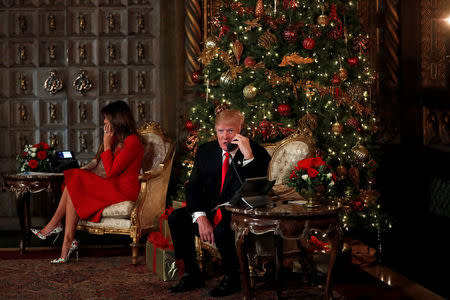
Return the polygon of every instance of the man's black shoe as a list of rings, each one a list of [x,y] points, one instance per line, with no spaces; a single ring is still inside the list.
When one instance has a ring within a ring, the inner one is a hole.
[[[198,273],[185,273],[176,285],[175,285],[168,289],[172,293],[177,293],[186,292],[194,289],[203,287],[205,285],[204,280],[202,275]]]
[[[224,276],[219,285],[208,292],[209,297],[222,297],[230,295],[240,290],[241,288],[240,283],[240,279],[238,275],[233,276],[225,275]]]

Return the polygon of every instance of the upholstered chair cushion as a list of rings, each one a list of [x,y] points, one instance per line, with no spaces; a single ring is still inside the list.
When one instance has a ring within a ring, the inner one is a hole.
[[[103,218],[102,217],[101,222],[97,223],[81,220],[79,221],[79,225],[90,226],[88,227],[107,228],[124,229],[128,229],[131,227],[131,223],[130,219],[126,219],[108,218]]]
[[[106,217],[111,218],[121,219],[126,218],[130,218],[131,214],[132,211],[135,206],[135,202],[131,201],[124,201],[119,203],[111,205],[105,208],[102,213],[102,218]]]

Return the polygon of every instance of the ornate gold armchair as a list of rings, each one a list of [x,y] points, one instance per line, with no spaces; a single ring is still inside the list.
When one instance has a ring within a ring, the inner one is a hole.
[[[281,196],[295,192],[284,184],[284,180],[288,177],[291,171],[298,161],[302,159],[311,157],[314,153],[315,147],[315,140],[308,135],[300,133],[296,133],[274,144],[263,145],[272,157],[268,170],[267,176],[269,180],[275,180],[276,182],[273,190],[280,196]],[[204,252],[207,251],[214,261],[221,258],[217,248],[213,245],[207,242],[203,242],[196,236],[196,245],[197,257],[201,270],[205,272],[205,260],[206,256]],[[267,249],[266,244],[269,244],[264,239],[260,239],[255,243],[256,247],[256,254],[262,256],[267,256],[272,249]],[[292,249],[296,244],[288,241],[284,241],[285,245],[284,250]],[[252,257],[249,261],[255,260]]]
[[[104,209],[100,223],[96,223],[80,220],[77,229],[87,231],[93,234],[116,234],[129,235],[132,239],[132,263],[136,265],[138,254],[138,243],[141,236],[145,234],[158,229],[159,223],[159,217],[163,212],[165,208],[167,191],[175,150],[175,144],[167,137],[163,133],[159,124],[155,122],[144,124],[138,131],[145,149],[142,165],[142,172],[139,178],[141,185],[139,196],[136,202],[126,201],[112,205]],[[101,176],[105,173],[102,162],[95,159],[83,168],[94,172]],[[102,151],[103,146],[98,150]]]

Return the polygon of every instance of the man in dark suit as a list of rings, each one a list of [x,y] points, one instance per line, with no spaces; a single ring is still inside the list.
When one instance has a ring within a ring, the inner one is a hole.
[[[215,128],[217,139],[199,146],[195,159],[193,170],[186,188],[186,197],[187,207],[175,210],[169,217],[169,224],[175,252],[175,258],[184,260],[185,273],[178,283],[169,290],[174,293],[184,292],[204,286],[204,279],[200,273],[196,259],[194,240],[195,235],[199,236],[201,240],[216,244],[222,258],[222,268],[224,272],[224,277],[218,286],[209,291],[209,296],[218,297],[229,295],[239,290],[240,286],[239,268],[234,240],[234,231],[230,228],[231,213],[222,207],[215,209],[218,205],[229,201],[242,184],[246,178],[266,176],[270,157],[266,150],[255,142],[240,134],[244,124],[244,118],[241,112],[234,110],[226,110],[217,116],[215,122]],[[234,150],[228,151],[226,146],[230,143],[236,145]],[[230,164],[231,158],[237,171],[235,172]]]

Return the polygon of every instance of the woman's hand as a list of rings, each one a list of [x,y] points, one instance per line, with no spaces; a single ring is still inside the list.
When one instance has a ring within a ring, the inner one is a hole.
[[[249,159],[253,158],[253,155],[252,150],[250,144],[250,142],[248,138],[240,134],[236,134],[232,140],[231,143],[236,144],[238,145],[241,152],[244,156],[244,159]]]
[[[103,137],[104,151],[110,150],[114,134],[114,133],[112,130],[110,125],[109,124],[105,124],[104,127],[104,135]]]

